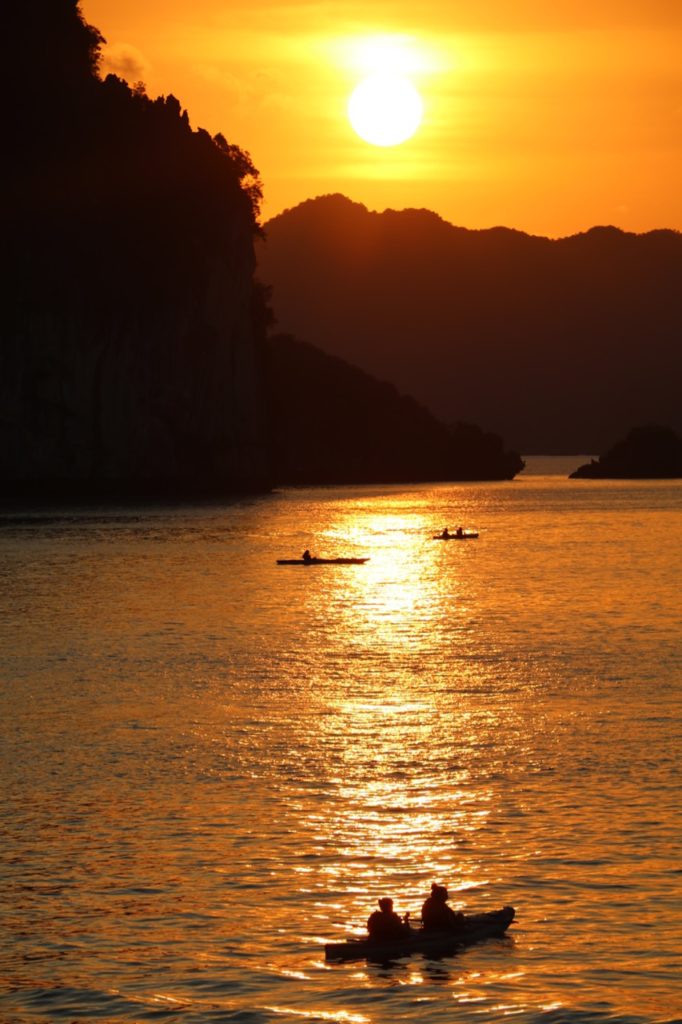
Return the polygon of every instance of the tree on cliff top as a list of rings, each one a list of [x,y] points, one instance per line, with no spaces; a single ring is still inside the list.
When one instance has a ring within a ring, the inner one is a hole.
[[[178,287],[201,288],[208,268],[221,261],[229,263],[229,250],[236,233],[242,236],[256,234],[262,183],[248,153],[219,135],[193,129],[175,96],[148,98],[143,86],[131,87],[116,76],[98,77],[103,35],[85,22],[77,0],[32,0],[13,4],[5,15],[6,56],[2,74],[10,81],[6,93],[16,97],[8,112],[5,172],[9,214],[8,230],[16,255],[16,275],[22,283],[44,281],[41,291],[52,301],[59,290],[76,288],[100,309],[110,293],[125,306],[127,294],[134,306],[172,296]]]
[[[48,85],[54,88],[81,88],[98,73],[103,38],[98,29],[86,23],[81,13],[79,0],[15,0],[5,5],[3,12],[3,28],[6,46],[3,56],[3,74],[15,80],[20,89],[18,99],[28,91],[37,92],[44,90]]]
[[[95,156],[96,147],[106,147],[107,136],[112,142],[146,149],[145,159],[152,151],[163,152],[165,167],[154,160],[148,171],[154,188],[170,176],[180,178],[192,168],[200,179],[204,174],[225,188],[236,185],[251,204],[254,218],[258,215],[262,186],[248,154],[218,134],[213,140],[205,130],[192,131],[187,115],[173,96],[150,99],[142,86],[132,88],[112,74],[100,80],[101,46],[106,42],[99,30],[85,22],[77,0],[17,0],[2,14],[5,43],[1,73],[6,82],[5,95],[13,96],[6,108],[6,173],[23,170],[37,159],[44,170],[51,160],[68,157]]]

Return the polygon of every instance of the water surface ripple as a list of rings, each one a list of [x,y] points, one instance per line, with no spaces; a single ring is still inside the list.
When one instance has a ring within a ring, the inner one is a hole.
[[[0,1021],[17,1024],[41,1021],[361,1024],[522,1021],[530,1024],[668,1024],[682,1020],[680,929],[682,862],[679,778],[681,672],[682,482],[581,482],[527,475],[507,484],[291,490],[222,506],[0,511],[0,625],[3,941],[0,954]],[[432,880],[447,882],[454,905],[475,910],[514,904],[518,917],[508,936],[442,959],[414,957],[388,965],[324,963],[323,942],[360,930],[379,895],[394,895],[398,910],[417,912]],[[366,566],[278,567],[277,557],[297,557],[306,546],[322,555],[368,555]],[[438,543],[432,533],[461,523],[481,531],[478,541]]]

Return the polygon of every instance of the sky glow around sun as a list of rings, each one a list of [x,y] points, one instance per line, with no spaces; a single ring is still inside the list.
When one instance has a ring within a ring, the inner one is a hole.
[[[313,196],[338,191],[374,209],[429,206],[450,222],[477,229],[499,224],[554,237],[609,223],[636,232],[662,227],[682,228],[682,106],[682,4],[667,0],[645,5],[641,0],[577,0],[569,5],[548,5],[545,0],[492,0],[484,6],[429,0],[418,8],[404,0],[387,8],[346,0],[330,4],[274,5],[263,0],[197,0],[192,6],[180,0],[82,0],[84,14],[106,37],[103,67],[134,83],[143,79],[150,96],[174,94],[188,111],[192,127],[220,133],[250,153],[264,183],[266,218]],[[409,81],[423,100],[424,118],[407,145],[363,144],[349,122],[348,99],[364,80],[384,73]]]
[[[354,88],[348,102],[348,118],[356,134],[365,141],[375,146],[388,148],[401,144],[413,136],[422,122],[424,107],[422,98],[412,79],[427,67],[426,58],[410,37],[381,35],[354,40],[349,43],[349,62],[355,71],[362,73],[364,77]]]
[[[427,66],[426,56],[420,50],[414,39],[406,36],[394,35],[381,35],[353,40],[350,44],[352,52],[351,62],[360,70],[366,74],[382,74],[411,75],[425,70]]]

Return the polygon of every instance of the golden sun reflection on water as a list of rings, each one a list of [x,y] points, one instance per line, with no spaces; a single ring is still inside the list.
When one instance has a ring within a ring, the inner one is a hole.
[[[657,511],[654,489],[620,487],[631,507],[627,521],[611,512],[612,491],[599,485],[564,500],[564,485],[523,485],[449,488],[385,494],[287,494],[242,508],[177,512],[178,524],[138,516],[106,529],[78,519],[71,528],[6,538],[2,627],[4,667],[20,677],[4,694],[5,790],[13,794],[3,823],[13,839],[0,854],[14,881],[13,945],[6,950],[7,977],[18,978],[31,1016],[36,977],[50,992],[50,956],[88,923],[91,946],[72,944],[60,964],[64,996],[51,990],[61,1017],[70,1015],[69,993],[102,986],[97,948],[113,963],[111,991],[186,998],[196,1021],[221,1012],[359,1022],[487,1020],[569,1006],[584,1021],[587,1002],[647,1023],[668,1019],[679,939],[679,688],[680,489],[665,489],[666,505]],[[394,896],[397,910],[417,916],[432,881],[447,883],[453,906],[482,911],[513,903],[519,914],[510,937],[441,962],[415,959],[390,968],[326,965],[322,944],[362,930],[378,896]],[[296,554],[314,542],[320,554],[369,556],[364,566],[278,568],[276,558]],[[433,542],[432,533],[461,521],[481,529],[481,540],[468,545]]]
[[[288,1016],[327,1021],[340,1024],[371,1024],[371,1018],[365,1016],[360,1014],[341,1010],[330,1012],[319,1010],[305,1011],[283,1006],[265,1006],[264,1009],[274,1013]]]
[[[336,700],[327,695],[329,711],[322,724],[321,741],[330,749],[338,748],[338,762],[343,771],[334,776],[335,805],[327,808],[324,825],[333,840],[335,861],[321,869],[328,889],[343,892],[347,928],[366,912],[368,894],[383,895],[387,877],[400,878],[400,891],[394,894],[402,912],[408,910],[417,917],[431,880],[447,880],[454,906],[466,905],[466,894],[485,885],[490,872],[469,857],[465,864],[459,852],[484,827],[492,809],[494,794],[492,785],[471,786],[469,770],[454,764],[445,784],[438,767],[446,745],[454,742],[448,734],[454,723],[449,713],[445,721],[439,713],[440,692],[429,693],[407,673],[403,680],[392,675],[382,699],[367,700],[342,692]],[[470,741],[477,729],[463,713],[458,732]]]

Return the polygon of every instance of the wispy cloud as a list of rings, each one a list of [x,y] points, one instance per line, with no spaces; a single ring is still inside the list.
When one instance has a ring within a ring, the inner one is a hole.
[[[144,81],[148,76],[151,67],[142,53],[134,46],[124,43],[115,43],[103,47],[101,67],[104,75],[112,73],[129,82],[135,83],[139,81]]]

